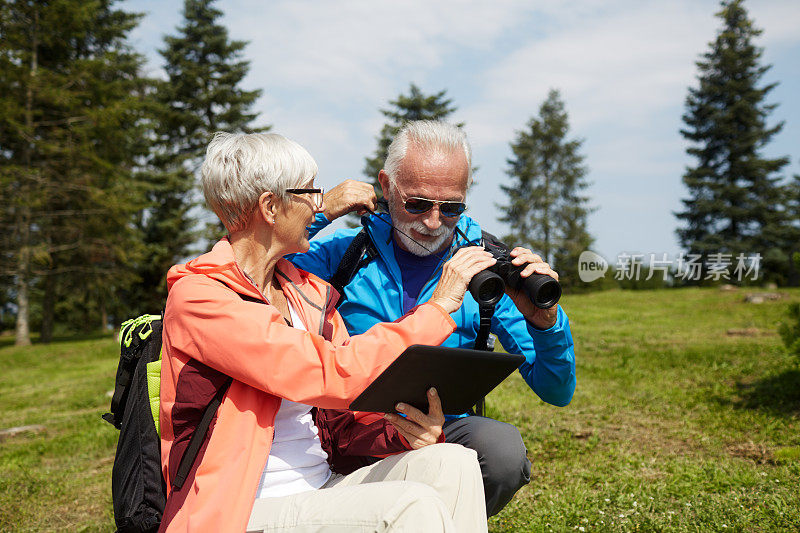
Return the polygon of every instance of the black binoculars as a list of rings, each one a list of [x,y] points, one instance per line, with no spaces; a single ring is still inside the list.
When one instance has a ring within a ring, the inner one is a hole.
[[[547,275],[534,273],[524,279],[519,275],[526,265],[514,266],[511,261],[510,249],[493,235],[484,232],[480,244],[483,248],[491,253],[497,261],[493,266],[475,275],[470,282],[469,289],[474,299],[482,306],[493,306],[502,298],[506,285],[517,290],[523,289],[536,307],[546,309],[556,305],[562,295],[562,289],[558,281]]]

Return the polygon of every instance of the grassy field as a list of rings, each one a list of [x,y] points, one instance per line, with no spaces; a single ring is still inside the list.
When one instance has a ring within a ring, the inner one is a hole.
[[[570,317],[578,361],[578,386],[573,402],[565,409],[548,406],[532,395],[518,375],[510,377],[488,398],[488,414],[520,427],[533,464],[532,481],[501,514],[490,521],[490,531],[773,531],[800,530],[800,367],[786,355],[775,331],[790,301],[800,301],[800,290],[783,291],[784,299],[759,305],[743,303],[743,291],[727,293],[711,289],[685,289],[664,291],[610,292],[565,297],[563,304]],[[45,425],[45,431],[12,437],[0,442],[0,530],[112,530],[110,473],[117,432],[99,417],[107,409],[116,366],[117,348],[112,338],[98,337],[19,349],[0,339],[0,429],[31,424]]]

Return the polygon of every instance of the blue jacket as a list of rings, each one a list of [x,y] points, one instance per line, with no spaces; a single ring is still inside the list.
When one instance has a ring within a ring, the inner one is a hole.
[[[576,384],[574,348],[567,315],[559,305],[556,325],[546,330],[540,330],[528,323],[508,296],[504,295],[496,306],[491,329],[507,352],[525,355],[526,361],[518,367],[521,375],[532,390],[545,402],[564,407],[571,401]],[[343,301],[338,309],[351,335],[361,334],[377,323],[393,321],[403,316],[402,278],[394,253],[388,214],[370,216],[365,226],[380,254],[356,273],[352,281],[344,288]],[[330,235],[312,240],[309,252],[288,257],[296,266],[327,280],[334,275],[345,251],[361,228],[338,230]],[[462,307],[451,315],[457,326],[456,330],[441,346],[473,348],[479,327],[479,309],[477,303],[467,291]],[[467,216],[461,216],[457,226],[471,242],[467,243],[457,232],[446,258],[457,248],[466,244],[475,244],[481,237],[481,229],[477,222]],[[420,291],[418,302],[422,303],[430,299],[441,274],[441,264]],[[310,229],[312,236],[330,222],[319,213]]]

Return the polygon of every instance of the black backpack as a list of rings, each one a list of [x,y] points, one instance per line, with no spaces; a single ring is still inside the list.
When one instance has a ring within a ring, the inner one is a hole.
[[[162,474],[159,431],[156,426],[158,418],[158,405],[151,406],[151,395],[157,398],[160,385],[160,365],[162,341],[162,319],[160,315],[144,315],[121,324],[120,334],[121,353],[111,405],[111,412],[104,414],[102,418],[120,430],[112,473],[112,494],[115,522],[118,532],[156,532],[159,526],[166,502],[166,486]],[[180,462],[173,489],[178,490],[183,484],[196,458],[212,420],[233,378],[228,378],[205,409],[202,419],[198,425]],[[151,385],[148,389],[148,373]]]

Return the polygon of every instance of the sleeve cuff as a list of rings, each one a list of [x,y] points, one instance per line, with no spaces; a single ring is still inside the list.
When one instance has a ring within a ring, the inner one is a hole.
[[[538,328],[526,320],[527,327],[532,336],[545,336],[560,332],[564,327],[566,314],[558,303],[557,314],[557,319],[554,325],[547,329],[543,330]]]
[[[420,305],[429,305],[434,307],[439,310],[439,311],[446,319],[454,332],[457,326],[455,322],[449,314],[438,304],[430,301]]]

